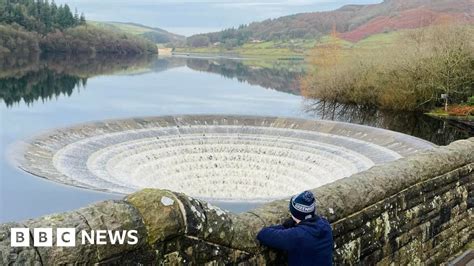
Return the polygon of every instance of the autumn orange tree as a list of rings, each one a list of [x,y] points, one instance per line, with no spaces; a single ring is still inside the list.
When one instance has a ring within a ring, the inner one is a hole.
[[[379,107],[386,109],[411,110],[423,110],[430,109],[441,103],[440,98],[441,94],[448,94],[452,103],[461,103],[474,94],[474,60],[473,27],[469,26],[452,23],[405,31],[399,34],[398,40],[387,46],[371,48],[370,51],[354,48],[344,50],[340,40],[334,33],[327,44],[315,46],[310,58],[311,66],[306,76],[302,80],[302,92],[304,96],[325,100]]]
[[[306,76],[301,79],[301,92],[303,96],[310,97],[315,97],[322,96],[322,94],[318,93],[320,89],[318,80],[320,80],[321,76],[325,75],[329,78],[333,73],[331,72],[337,71],[338,65],[342,59],[343,45],[335,26],[333,26],[333,30],[325,43],[318,43],[312,50],[309,57],[310,68]],[[326,83],[329,80],[325,80]]]

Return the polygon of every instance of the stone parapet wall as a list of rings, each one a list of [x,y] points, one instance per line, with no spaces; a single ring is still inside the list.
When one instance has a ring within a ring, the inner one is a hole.
[[[279,223],[288,216],[288,200],[274,201],[252,211],[240,214],[229,213],[207,203],[182,194],[164,190],[146,189],[130,195],[121,200],[100,202],[78,210],[16,223],[0,224],[0,265],[14,264],[51,265],[74,263],[82,264],[101,263],[132,264],[203,264],[207,263],[256,264],[283,262],[284,256],[257,245],[255,237],[260,228],[267,225]],[[410,263],[438,264],[444,261],[472,239],[474,234],[474,137],[442,147],[418,153],[387,164],[376,166],[368,170],[320,187],[313,190],[317,198],[318,212],[332,223],[336,245],[334,263],[339,264],[403,264]],[[74,247],[10,247],[10,231],[12,227],[36,228],[41,227],[74,227],[78,233],[76,242],[80,243],[79,230],[138,230],[139,240],[138,245],[78,245]]]

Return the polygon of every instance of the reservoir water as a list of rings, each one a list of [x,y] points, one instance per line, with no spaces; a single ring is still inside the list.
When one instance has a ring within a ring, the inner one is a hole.
[[[150,58],[85,58],[47,57],[49,58],[9,62],[2,66],[0,72],[0,110],[1,114],[0,163],[1,172],[0,183],[0,222],[26,219],[31,217],[78,208],[99,200],[118,199],[123,195],[81,189],[52,182],[31,175],[18,169],[10,163],[11,152],[16,142],[56,128],[68,127],[76,124],[107,119],[120,119],[136,117],[194,114],[221,115],[231,114],[240,115],[277,116],[312,119],[322,119],[348,122],[389,129],[424,139],[442,146],[455,140],[473,136],[473,132],[421,114],[390,112],[305,99],[299,95],[298,78],[304,71],[304,61],[270,60],[178,57]],[[233,203],[215,202],[220,206],[237,212],[254,207],[255,203]]]

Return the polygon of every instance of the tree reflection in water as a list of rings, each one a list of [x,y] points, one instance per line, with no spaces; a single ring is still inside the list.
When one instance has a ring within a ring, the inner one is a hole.
[[[216,74],[245,83],[296,95],[300,95],[299,79],[305,68],[301,61],[295,62],[288,61],[234,60],[220,58],[154,57],[139,56],[135,57],[95,57],[91,58],[83,57],[48,56],[44,58],[34,58],[27,60],[5,60],[0,67],[0,99],[8,106],[23,101],[29,105],[38,100],[46,100],[63,95],[71,96],[76,89],[84,88],[89,78],[98,75],[120,73],[131,75],[150,71],[159,72],[172,68],[186,66],[193,70]],[[304,99],[304,111],[316,118],[362,124],[396,131],[425,139],[439,145],[445,145],[455,140],[467,138],[474,135],[473,129],[458,127],[450,122],[438,120],[420,113],[380,110],[354,105],[324,102],[312,99]]]
[[[384,110],[379,110],[375,108],[317,100],[311,99],[306,99],[304,106],[305,112],[316,118],[321,119],[339,121],[359,124],[391,130],[422,138],[438,145],[446,145],[455,140],[468,138],[474,136],[474,132],[472,129],[460,128],[450,122],[433,118],[422,113]]]
[[[186,63],[188,67],[194,70],[218,74],[231,79],[236,79],[240,82],[245,82],[251,85],[256,85],[265,88],[298,95],[300,94],[299,78],[303,71],[305,66],[300,61],[282,60],[259,61],[258,64],[253,64],[252,60],[233,60],[218,58],[220,59],[188,59]]]
[[[110,57],[99,56],[95,57],[55,55],[50,55],[42,58],[34,57],[27,60],[5,61],[3,65],[0,65],[0,98],[8,107],[23,100],[28,105],[39,100],[45,101],[61,95],[71,96],[75,89],[85,88],[88,78],[99,75],[121,72],[125,73],[148,67],[153,61],[153,57],[147,56],[122,57],[118,56]]]

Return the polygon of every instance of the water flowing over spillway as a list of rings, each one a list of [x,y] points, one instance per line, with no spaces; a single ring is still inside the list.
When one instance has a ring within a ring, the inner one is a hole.
[[[24,171],[54,181],[74,186],[109,192],[128,193],[147,187],[169,189],[203,199],[233,201],[264,201],[284,197],[306,189],[311,189],[367,169],[374,165],[392,161],[420,150],[433,148],[433,144],[410,136],[390,131],[358,125],[328,121],[267,117],[217,116],[175,116],[140,118],[94,122],[51,131],[19,145],[15,155],[15,163]]]

